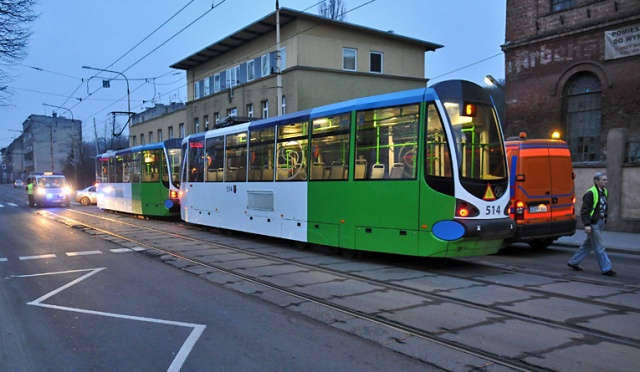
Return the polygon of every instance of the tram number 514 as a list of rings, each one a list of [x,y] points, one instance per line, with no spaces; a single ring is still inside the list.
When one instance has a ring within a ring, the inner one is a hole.
[[[490,205],[491,206],[486,206],[485,215],[492,215],[499,214],[501,213],[501,209],[500,206]]]

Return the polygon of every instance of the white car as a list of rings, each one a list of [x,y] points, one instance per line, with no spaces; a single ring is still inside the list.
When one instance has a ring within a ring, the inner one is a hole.
[[[15,180],[14,184],[14,188],[23,187],[25,186],[24,182],[20,179],[16,180]]]
[[[91,204],[97,204],[97,194],[95,186],[90,186],[76,192],[75,200],[80,203],[84,206],[87,206]]]

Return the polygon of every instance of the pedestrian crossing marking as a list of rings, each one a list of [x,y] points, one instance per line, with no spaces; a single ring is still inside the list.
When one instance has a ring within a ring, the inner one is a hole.
[[[67,252],[66,255],[71,257],[74,256],[90,255],[97,254],[102,254],[102,252],[97,250],[93,251],[89,251],[71,252]]]
[[[19,259],[22,260],[42,259],[49,258],[54,258],[58,257],[54,254],[42,254],[44,255],[25,256],[20,256]]]

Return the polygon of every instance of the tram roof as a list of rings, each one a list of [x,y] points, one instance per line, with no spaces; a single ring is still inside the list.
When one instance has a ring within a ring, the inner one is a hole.
[[[285,125],[309,120],[312,109],[308,109],[306,110],[300,111],[283,115],[259,120],[255,121],[250,124],[250,130],[262,129],[260,128],[274,126],[274,124]]]
[[[328,116],[356,110],[362,110],[393,106],[420,102],[425,99],[425,94],[435,94],[428,88],[420,88],[410,90],[365,97],[327,105],[312,109],[311,116],[312,119],[317,117]],[[435,99],[435,97],[431,97],[428,99]]]
[[[112,151],[108,151],[104,153],[97,155],[97,157],[102,157],[109,156],[120,155],[148,150],[152,150],[164,148],[180,148],[182,140],[182,138],[173,138],[162,142],[158,142],[136,146],[124,149]]]

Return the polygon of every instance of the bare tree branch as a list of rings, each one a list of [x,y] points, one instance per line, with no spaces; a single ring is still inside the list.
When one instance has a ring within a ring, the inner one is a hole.
[[[26,57],[28,41],[32,33],[28,27],[37,17],[32,10],[37,0],[0,0],[0,107],[8,106],[10,102],[11,94],[7,86],[12,80],[7,71],[10,67],[21,61]]]
[[[344,21],[346,17],[346,3],[342,0],[325,0],[319,4],[319,15],[323,16],[323,17],[335,20]]]

